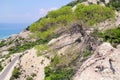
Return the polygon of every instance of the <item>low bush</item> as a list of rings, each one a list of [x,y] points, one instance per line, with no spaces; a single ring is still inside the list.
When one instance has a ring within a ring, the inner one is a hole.
[[[85,23],[89,25],[94,25],[95,24],[103,21],[110,18],[114,18],[115,16],[115,11],[110,9],[111,8],[101,6],[99,5],[95,5],[95,4],[88,6],[86,6],[82,4],[78,4],[75,10],[75,13],[78,18],[79,19],[83,21]]]
[[[70,68],[63,68],[59,69],[59,68],[54,71],[52,71],[49,67],[45,67],[45,80],[71,80],[71,76],[73,75],[73,70]]]
[[[91,51],[90,50],[86,50],[83,54],[83,58],[85,58],[91,55]]]
[[[29,76],[25,79],[28,80],[33,80],[33,78]]]
[[[11,76],[10,80],[14,80],[18,78],[20,77],[18,76],[22,73],[19,72],[19,68],[14,68],[13,72],[12,73],[12,78]]]
[[[31,76],[33,77],[38,76],[34,73],[32,73]]]
[[[110,0],[110,1],[107,5],[108,7],[118,10],[120,10],[120,0]]]
[[[97,30],[90,34],[95,38],[98,39],[98,38],[102,38],[102,41],[106,41],[111,43],[115,48],[117,44],[120,44],[120,27],[116,27],[118,28],[113,28],[106,30],[103,32],[101,32]]]
[[[109,29],[104,32],[103,33],[102,37],[104,38],[104,41],[108,41],[109,42],[113,44],[111,45],[113,45],[117,44],[115,45],[120,44],[120,27],[117,28]]]
[[[49,41],[46,40],[40,39],[34,42],[26,42],[22,45],[21,45],[14,47],[9,48],[8,50],[10,54],[21,52],[22,52],[35,46],[36,45],[43,44]]]
[[[62,6],[64,7],[59,8],[61,9],[55,10],[48,12],[48,17],[51,18],[56,18],[62,15],[67,15],[72,14],[72,7],[68,6]]]
[[[1,63],[0,64],[0,71],[4,70],[3,69],[3,67]]]

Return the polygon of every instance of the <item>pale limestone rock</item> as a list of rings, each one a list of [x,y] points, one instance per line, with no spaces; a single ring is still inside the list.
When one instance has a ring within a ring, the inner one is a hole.
[[[120,48],[118,49],[114,48],[108,43],[103,43],[103,44],[99,46],[96,50],[96,52],[92,55],[90,59],[89,59],[82,64],[85,65],[81,67],[74,76],[73,79],[74,80],[119,80],[120,78],[120,67],[119,69],[120,65],[120,58],[119,60],[120,56]],[[110,65],[109,60],[112,59],[111,64],[112,62],[112,67],[115,71],[114,75],[113,72],[111,68],[110,69]],[[101,71],[99,71],[97,67],[96,69],[96,66],[103,66],[103,70]],[[101,57],[98,57],[94,56],[96,53],[97,51]],[[82,68],[82,67],[86,66],[88,66],[81,72],[80,72]],[[97,69],[98,71],[96,71]]]

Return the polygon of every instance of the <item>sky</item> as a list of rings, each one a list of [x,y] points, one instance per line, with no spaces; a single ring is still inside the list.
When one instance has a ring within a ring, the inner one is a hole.
[[[64,5],[72,1],[73,0],[0,0],[0,23],[30,23],[34,22],[40,18],[41,17],[47,14],[48,11],[53,10],[59,8]]]

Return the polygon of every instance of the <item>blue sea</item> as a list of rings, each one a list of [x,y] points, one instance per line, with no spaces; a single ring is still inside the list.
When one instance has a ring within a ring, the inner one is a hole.
[[[8,38],[9,36],[13,34],[17,34],[23,30],[28,26],[30,25],[27,23],[26,24],[20,23],[0,23],[0,39]]]

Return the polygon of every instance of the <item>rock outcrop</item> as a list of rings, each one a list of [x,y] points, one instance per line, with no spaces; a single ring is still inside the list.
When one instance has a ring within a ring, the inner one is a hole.
[[[111,43],[104,43],[99,46],[97,48],[93,55],[86,61],[85,61],[76,73],[73,78],[73,80],[119,80],[120,78],[120,67],[119,69],[120,63],[120,58],[119,60],[120,54],[120,50],[119,46],[118,48],[114,48],[109,44]]]

